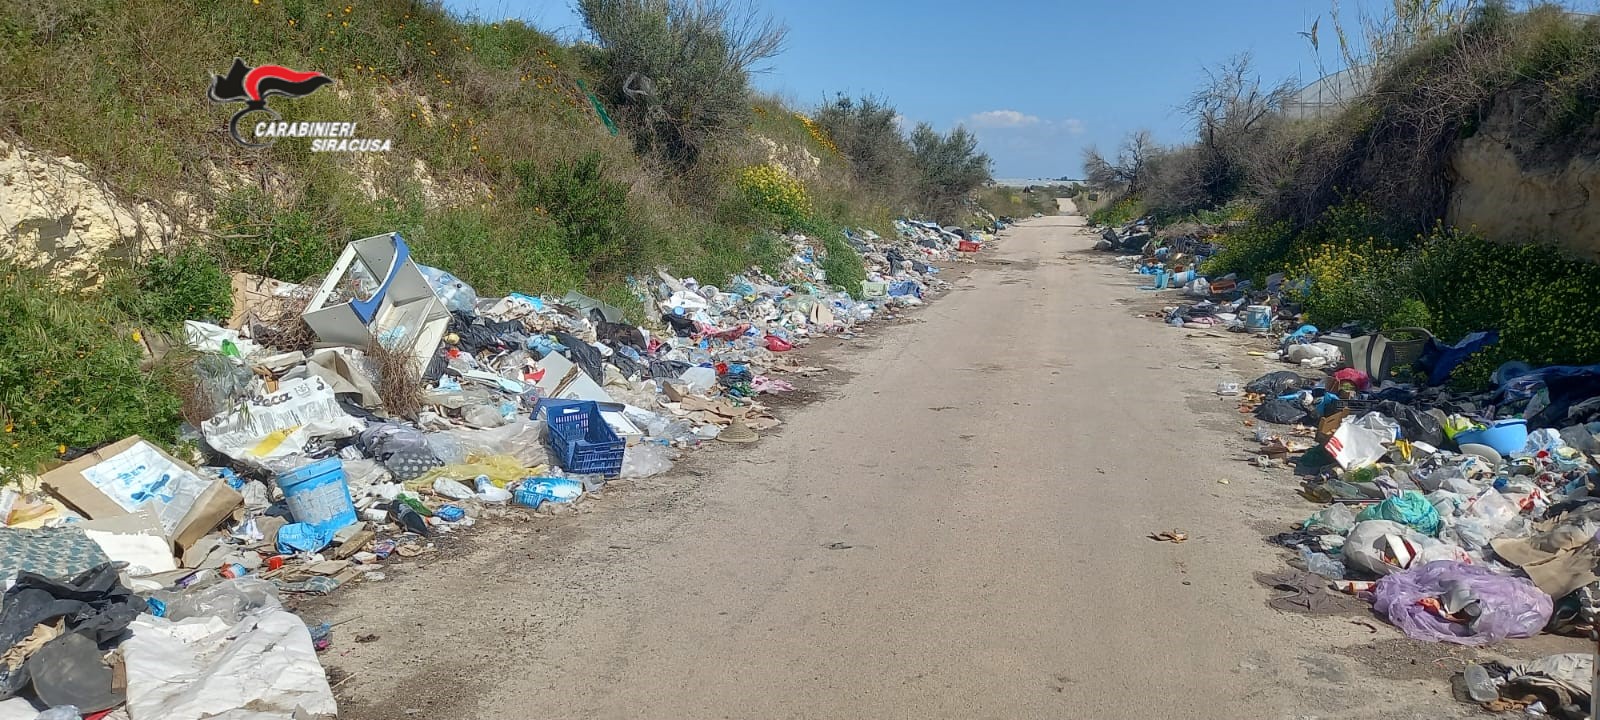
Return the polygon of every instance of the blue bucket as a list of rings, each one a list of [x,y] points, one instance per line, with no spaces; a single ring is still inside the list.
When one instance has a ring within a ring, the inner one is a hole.
[[[1272,321],[1272,310],[1270,306],[1258,305],[1253,305],[1245,307],[1245,325],[1247,329],[1254,330],[1267,331],[1271,329]]]
[[[334,532],[357,522],[358,517],[351,498],[341,460],[335,456],[279,475],[275,480],[285,496],[285,501],[295,521],[313,526],[319,530]]]

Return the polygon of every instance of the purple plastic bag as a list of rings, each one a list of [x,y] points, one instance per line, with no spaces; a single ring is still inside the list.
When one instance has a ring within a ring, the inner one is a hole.
[[[1507,638],[1527,638],[1539,633],[1549,621],[1553,608],[1552,599],[1526,579],[1500,575],[1482,567],[1441,559],[1390,575],[1380,580],[1374,590],[1374,608],[1411,638],[1476,646],[1492,643]],[[1418,603],[1425,598],[1442,598],[1455,591],[1463,591],[1478,602],[1480,614],[1475,622],[1465,625],[1447,621]]]

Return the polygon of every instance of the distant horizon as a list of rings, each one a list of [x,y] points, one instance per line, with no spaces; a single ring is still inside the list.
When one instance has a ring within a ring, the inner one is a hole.
[[[1000,186],[1011,187],[1024,187],[1032,185],[1066,185],[1076,183],[1082,183],[1086,181],[1079,179],[1035,178],[994,178],[993,183]]]

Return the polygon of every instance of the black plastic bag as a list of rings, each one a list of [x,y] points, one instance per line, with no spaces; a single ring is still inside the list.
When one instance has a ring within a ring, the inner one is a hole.
[[[688,337],[693,335],[697,329],[693,320],[687,317],[673,313],[664,313],[661,317],[663,321],[670,327],[676,336],[681,337]]]
[[[660,379],[675,380],[681,377],[684,372],[693,366],[687,362],[672,360],[652,360],[649,365],[649,374],[652,379]]]
[[[646,365],[626,355],[619,351],[612,354],[608,359],[625,377],[631,380],[642,377],[646,371]]]
[[[1413,442],[1422,442],[1437,448],[1445,447],[1446,436],[1437,418],[1425,411],[1393,401],[1383,401],[1376,405],[1375,410],[1380,413],[1396,420],[1400,426],[1404,438]]]
[[[104,650],[117,646],[125,638],[128,625],[147,609],[146,601],[121,584],[117,567],[108,562],[66,579],[53,579],[30,572],[19,572],[16,582],[3,596],[3,608],[0,612],[0,650],[8,650],[32,633],[36,625],[62,622],[66,633],[45,645],[70,642],[69,635],[82,635]],[[30,683],[31,658],[12,672],[0,665],[0,698],[10,698]]]
[[[1277,371],[1260,377],[1245,386],[1245,390],[1250,393],[1272,396],[1278,396],[1313,387],[1317,381],[1301,377],[1297,373],[1290,371]]]
[[[1291,402],[1278,399],[1271,399],[1259,406],[1256,411],[1257,418],[1265,422],[1274,424],[1291,425],[1298,424],[1305,420],[1308,414],[1303,408]]]

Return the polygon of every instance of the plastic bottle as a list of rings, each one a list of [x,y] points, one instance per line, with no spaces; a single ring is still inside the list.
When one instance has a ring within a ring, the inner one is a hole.
[[[1469,696],[1476,702],[1489,702],[1499,698],[1499,693],[1485,668],[1478,664],[1469,664],[1464,671],[1464,678]]]
[[[1309,572],[1331,580],[1342,580],[1346,572],[1343,562],[1326,554],[1313,552],[1301,545],[1300,550],[1302,559],[1305,563]]]

